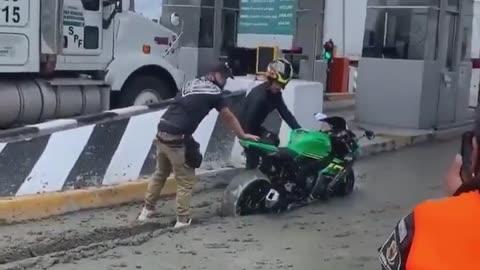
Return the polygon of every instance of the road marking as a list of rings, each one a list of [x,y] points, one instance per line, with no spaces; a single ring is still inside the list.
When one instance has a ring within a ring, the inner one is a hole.
[[[2,152],[5,147],[6,147],[7,143],[0,143],[0,154]]]
[[[132,117],[117,149],[108,167],[102,183],[104,185],[109,185],[121,183],[130,180],[136,180],[139,176],[143,165],[150,150],[157,131],[157,125],[165,110],[155,112],[138,116]],[[200,144],[200,151],[204,156],[219,114],[215,111],[211,111],[201,123],[193,136]]]
[[[205,153],[208,145],[214,129],[218,118],[219,114],[216,110],[212,110],[203,120],[200,124],[196,131],[193,135],[195,139],[200,145],[200,150],[203,156]]]
[[[60,191],[63,187],[65,181],[87,143],[94,128],[94,125],[87,126],[63,131],[52,134],[43,153],[22,185],[17,192],[17,196],[28,194],[36,194],[36,193]]]
[[[157,126],[160,119],[166,110],[162,110],[145,114],[135,116],[130,119],[122,138],[112,158],[105,174],[102,184],[107,185],[115,184],[131,180],[136,180],[139,176],[144,163],[152,146],[153,141],[157,132]]]

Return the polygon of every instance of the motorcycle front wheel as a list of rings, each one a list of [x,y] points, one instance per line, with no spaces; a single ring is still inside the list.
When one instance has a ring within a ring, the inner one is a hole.
[[[265,200],[268,193],[270,191],[271,185],[270,181],[264,175],[257,171],[250,171],[236,176],[225,190],[222,202],[221,211],[222,216],[243,216],[259,214],[267,212],[265,205]]]
[[[355,183],[355,175],[353,169],[349,169],[346,173],[343,180],[339,182],[334,191],[335,195],[340,197],[344,197],[352,193],[354,189]]]

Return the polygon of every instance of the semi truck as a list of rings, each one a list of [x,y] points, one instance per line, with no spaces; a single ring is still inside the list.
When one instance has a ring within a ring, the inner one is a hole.
[[[173,97],[185,80],[185,73],[179,68],[178,59],[179,49],[178,42],[181,35],[135,12],[134,7],[135,0],[0,0],[0,128],[4,129],[29,124],[33,124],[55,119],[95,113],[111,109],[153,103]],[[177,14],[172,14],[171,23],[177,27],[181,21]]]

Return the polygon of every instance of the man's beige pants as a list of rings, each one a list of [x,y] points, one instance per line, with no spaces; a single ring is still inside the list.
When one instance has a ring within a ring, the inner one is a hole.
[[[145,199],[145,206],[152,211],[155,207],[167,179],[173,170],[177,186],[176,205],[177,217],[189,217],[193,188],[195,181],[195,169],[188,167],[185,163],[185,148],[184,144],[165,144],[155,140],[157,147],[157,159],[156,170],[150,179],[147,189]]]

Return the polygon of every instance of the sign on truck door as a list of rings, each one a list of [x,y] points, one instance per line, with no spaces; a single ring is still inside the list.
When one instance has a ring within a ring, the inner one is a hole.
[[[29,19],[29,0],[0,0],[0,26],[4,26],[23,27],[28,23]]]
[[[102,50],[102,25],[103,21],[102,12],[102,0],[64,0],[64,9],[63,24],[64,38],[63,43],[64,51],[63,49],[64,55],[100,55]]]

